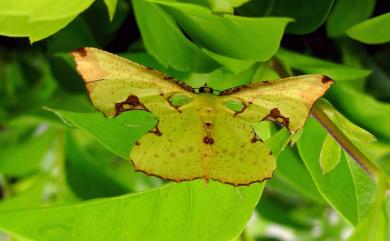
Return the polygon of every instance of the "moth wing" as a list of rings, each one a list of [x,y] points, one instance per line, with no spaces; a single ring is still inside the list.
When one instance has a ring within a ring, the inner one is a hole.
[[[212,135],[213,143],[210,147],[212,151],[212,157],[209,170],[209,175],[211,179],[218,180],[225,183],[229,183],[235,185],[248,185],[254,182],[261,182],[272,177],[276,164],[275,157],[266,145],[260,140],[256,138],[252,123],[244,119],[235,117],[234,113],[228,112],[222,104],[216,104],[216,113],[213,124]]]
[[[325,76],[315,74],[286,78],[275,81],[260,82],[228,89],[219,94],[226,101],[232,100],[241,101],[244,107],[241,112],[236,113],[236,117],[244,119],[251,122],[257,122],[266,119],[273,121],[287,128],[294,133],[302,128],[314,104],[319,98],[323,96],[333,83],[334,81]]]
[[[81,48],[70,53],[74,57],[77,67],[77,69],[84,81],[91,100],[96,109],[108,116],[114,116],[123,111],[135,109],[142,109],[147,110],[157,115],[161,113],[169,112],[173,110],[166,99],[173,93],[183,93],[191,96],[193,90],[191,87],[160,72],[138,64],[110,53],[94,48]]]

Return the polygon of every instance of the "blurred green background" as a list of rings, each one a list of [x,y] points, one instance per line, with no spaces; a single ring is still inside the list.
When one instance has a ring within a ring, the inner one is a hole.
[[[283,149],[289,137],[287,133],[274,127],[266,127],[268,135],[275,133],[267,142],[278,156],[278,166],[273,179],[264,183],[237,188],[219,183],[198,181],[169,184],[133,171],[127,157],[133,143],[155,124],[145,112],[127,112],[117,118],[107,119],[95,112],[87,97],[83,84],[68,53],[75,48],[90,46],[100,48],[162,71],[196,88],[206,84],[220,90],[252,82],[279,78],[281,66],[290,75],[313,73],[325,74],[337,82],[326,96],[336,124],[370,160],[386,173],[390,173],[390,5],[387,0],[298,0],[294,1],[272,0],[182,0],[178,1],[110,0],[0,0],[0,231],[0,240],[61,241],[140,240],[193,241],[338,240],[389,240],[389,203],[385,195],[387,178],[377,178],[377,183],[350,158],[314,119],[309,119],[296,145]],[[140,128],[125,128],[126,124],[140,125]],[[331,162],[324,171],[325,161]]]

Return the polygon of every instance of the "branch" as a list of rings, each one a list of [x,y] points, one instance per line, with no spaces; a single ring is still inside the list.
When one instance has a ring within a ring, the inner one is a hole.
[[[311,114],[327,131],[338,143],[352,158],[360,166],[371,176],[378,176],[382,171],[369,160],[348,138],[332,121],[324,112],[320,106],[316,104],[312,109]]]

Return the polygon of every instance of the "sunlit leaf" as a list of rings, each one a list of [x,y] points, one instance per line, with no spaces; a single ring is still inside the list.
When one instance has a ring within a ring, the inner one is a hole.
[[[34,241],[49,241],[56,239],[71,241],[89,240],[104,241],[111,237],[118,241],[132,240],[161,241],[179,240],[184,239],[190,241],[220,241],[231,240],[238,236],[244,227],[258,201],[263,188],[264,184],[255,184],[248,187],[235,188],[231,186],[213,182],[206,184],[201,180],[197,181],[173,184],[144,192],[111,198],[101,199],[74,205],[6,212],[2,212],[0,216],[0,230]]]
[[[161,5],[167,10],[190,37],[202,46],[219,54],[234,58],[249,60],[255,60],[264,61],[270,59],[277,50],[279,46],[284,30],[288,22],[293,19],[281,17],[253,18],[242,17],[226,14],[222,16],[218,16],[214,14],[208,9],[198,5],[175,2],[153,1]]]
[[[341,148],[339,145],[330,134],[327,134],[324,140],[320,154],[320,162],[321,168],[324,174],[325,174],[332,170],[339,164],[341,156]]]
[[[335,5],[327,21],[327,30],[328,36],[333,38],[340,37],[345,34],[345,31],[349,28],[358,23],[369,18],[373,11],[375,6],[376,0],[345,0],[341,1],[336,1]]]
[[[381,44],[386,43],[390,41],[390,32],[388,29],[390,25],[390,13],[387,13],[370,19],[360,23],[348,29],[347,32],[348,36],[354,39],[367,44]]]

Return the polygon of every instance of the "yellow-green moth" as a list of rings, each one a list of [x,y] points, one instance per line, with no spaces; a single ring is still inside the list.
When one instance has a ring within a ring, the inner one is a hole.
[[[143,66],[107,52],[93,48],[81,48],[71,53],[76,62],[78,71],[84,80],[91,100],[96,109],[108,117],[115,117],[125,111],[142,110],[150,112],[158,118],[158,125],[139,140],[130,153],[130,158],[136,170],[165,179],[177,181],[191,180],[201,178],[208,180],[210,179],[234,185],[245,185],[271,178],[273,172],[276,167],[275,157],[253,130],[253,124],[265,120],[270,120],[287,128],[293,133],[302,128],[314,103],[326,92],[334,81],[325,76],[313,74],[245,85],[225,90],[215,94],[211,88],[204,87],[196,91],[191,87],[160,72]]]

